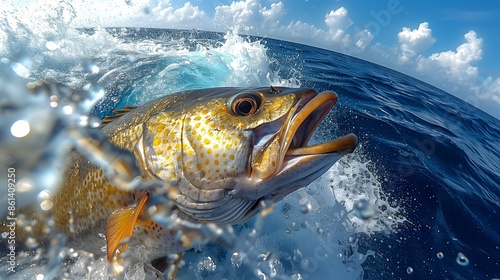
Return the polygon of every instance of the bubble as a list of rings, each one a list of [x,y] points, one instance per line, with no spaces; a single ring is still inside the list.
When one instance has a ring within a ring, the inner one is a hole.
[[[469,261],[467,257],[461,252],[459,252],[457,256],[456,261],[459,265],[465,266],[469,265]]]
[[[307,198],[301,198],[299,202],[300,206],[300,211],[304,214],[308,214],[312,210],[312,206],[310,202]]]
[[[240,268],[242,264],[241,256],[240,255],[238,252],[234,252],[231,257],[231,261],[232,265],[236,268]]]
[[[209,256],[201,259],[197,266],[198,271],[203,275],[208,275],[213,273],[216,269],[216,265],[210,256]]]
[[[437,258],[439,259],[443,259],[444,258],[444,254],[442,252],[438,252],[437,254]]]
[[[27,121],[23,120],[17,120],[11,127],[11,134],[15,137],[20,138],[24,137],[28,135],[30,131],[30,125]]]
[[[36,280],[43,280],[45,278],[44,274],[40,274],[36,275]]]
[[[367,200],[366,199],[362,199],[357,202],[356,202],[354,206],[355,214],[358,218],[365,220],[367,220],[371,218],[375,215],[375,211],[372,204]]]
[[[311,204],[309,203],[305,203],[307,204],[301,205],[300,210],[303,214],[307,214],[310,213],[310,212],[312,208]]]
[[[412,267],[408,267],[407,269],[407,273],[410,274],[412,274],[414,270],[413,269]]]

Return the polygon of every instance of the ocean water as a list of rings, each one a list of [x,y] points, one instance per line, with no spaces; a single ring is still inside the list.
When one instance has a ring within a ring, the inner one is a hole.
[[[0,36],[0,105],[2,112],[0,123],[0,158],[2,182],[7,182],[8,167],[16,166],[16,205],[44,204],[46,192],[55,190],[54,179],[60,175],[61,148],[73,145],[69,133],[95,124],[114,109],[127,105],[140,105],[152,99],[182,90],[223,86],[266,86],[311,87],[318,91],[333,90],[339,95],[339,102],[318,129],[311,141],[320,141],[349,133],[357,134],[361,143],[354,154],[344,157],[323,176],[309,186],[290,195],[276,205],[273,213],[233,227],[236,247],[228,248],[214,242],[199,246],[187,252],[177,276],[182,279],[500,279],[500,124],[499,120],[436,88],[408,76],[356,58],[300,44],[238,35],[238,29],[223,33],[188,30],[138,29],[70,29],[65,18],[51,17],[46,25],[12,20],[3,23]],[[42,251],[32,239],[17,254],[17,273],[6,275],[10,279],[106,279],[111,276],[104,257],[90,258],[86,252],[71,250],[58,243],[60,237],[54,236],[50,251]],[[153,272],[140,265],[126,268],[122,279],[142,279],[153,276]],[[2,233],[0,268],[6,273],[8,265],[7,233]],[[21,131],[18,120],[29,122],[31,130],[21,141],[13,136]],[[38,79],[63,84],[38,87]],[[7,208],[0,210],[2,218],[8,215]],[[7,197],[7,188],[2,188],[0,196]],[[141,252],[130,252],[138,259]]]

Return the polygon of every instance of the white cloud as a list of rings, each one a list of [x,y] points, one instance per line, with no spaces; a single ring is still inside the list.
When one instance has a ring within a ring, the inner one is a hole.
[[[270,34],[269,37],[277,37],[281,39],[296,41],[333,50],[354,53],[360,52],[367,47],[373,38],[368,30],[362,30],[354,27],[354,22],[349,18],[347,9],[341,7],[326,13],[324,21],[325,25],[324,28],[319,27],[300,21],[293,21],[286,26],[281,26],[275,34]]]
[[[417,67],[417,71],[422,72],[432,73],[432,75],[440,74],[440,78],[457,85],[458,86],[474,86],[479,74],[478,69],[474,64],[482,59],[482,50],[483,40],[477,37],[477,35],[474,31],[470,31],[464,35],[466,42],[457,47],[455,51],[450,50],[438,53],[434,53],[427,58],[422,58],[418,60]]]
[[[400,60],[404,55],[407,59],[405,63],[410,66],[410,73],[415,75],[427,82],[441,88],[495,116],[500,117],[498,108],[500,105],[500,78],[495,79],[491,76],[481,77],[478,67],[474,65],[482,59],[483,39],[478,37],[475,31],[468,31],[464,36],[465,42],[457,47],[455,51],[451,50],[434,53],[427,57],[419,55],[430,43],[432,37],[430,28],[427,32],[428,26],[422,26],[423,22],[419,28],[423,33],[416,30],[410,31],[407,27],[397,35],[402,43],[399,48],[402,50],[404,44],[406,52],[399,53]],[[419,38],[427,38],[421,39],[424,43],[419,43]],[[402,37],[406,39],[401,40]]]
[[[405,63],[412,59],[426,50],[436,41],[432,36],[432,31],[429,27],[427,22],[424,22],[419,25],[418,29],[411,30],[411,29],[407,27],[403,27],[402,31],[398,33],[398,39],[400,46],[400,51],[401,51],[399,59],[400,62]]]
[[[428,60],[429,63],[436,63],[446,71],[446,73],[457,79],[461,80],[465,78],[476,78],[478,74],[478,68],[471,65],[471,64],[482,59],[482,39],[477,37],[476,33],[473,30],[464,35],[467,42],[457,47],[456,51],[448,51],[439,53],[435,53],[430,56]]]
[[[349,27],[353,24],[352,20],[348,16],[348,11],[344,7],[338,8],[340,9],[330,11],[325,17],[324,21],[328,28],[328,33],[330,36],[330,40],[334,42],[339,42],[349,40],[349,35],[345,33]]]
[[[233,27],[237,25],[244,25],[250,27],[250,26],[259,31],[264,30],[274,29],[280,24],[279,20],[284,14],[284,4],[281,2],[271,4],[270,8],[262,6],[259,0],[246,0],[244,1],[233,2],[229,5],[225,5],[217,6],[215,9],[214,23],[216,27],[223,27],[221,28]]]

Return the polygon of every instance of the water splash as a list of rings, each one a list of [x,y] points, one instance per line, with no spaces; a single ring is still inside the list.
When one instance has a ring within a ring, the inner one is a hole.
[[[108,170],[115,151],[102,142],[97,147],[102,154],[94,152],[94,146],[77,145],[82,135],[96,141],[99,137],[86,134],[89,128],[97,126],[98,120],[88,115],[95,103],[104,96],[113,100],[113,105],[140,104],[172,92],[203,87],[262,85],[300,86],[300,81],[294,76],[282,77],[271,69],[266,47],[260,40],[239,36],[237,28],[229,32],[221,40],[205,41],[194,38],[133,40],[126,36],[138,31],[134,29],[108,29],[78,30],[70,27],[75,12],[67,1],[62,1],[57,5],[41,6],[35,21],[23,11],[5,10],[0,32],[1,64],[1,94],[2,115],[9,116],[0,120],[1,134],[0,164],[4,167],[15,161],[22,174],[21,184],[26,191],[20,191],[19,202],[49,210],[46,194],[56,190],[64,151],[74,146],[94,156],[93,160]],[[172,218],[175,213],[170,207],[158,220],[184,231],[196,231],[199,244],[197,250],[186,253],[185,264],[178,275],[217,279],[238,277],[312,279],[336,273],[350,278],[362,275],[361,265],[368,255],[357,252],[357,235],[390,230],[400,221],[395,219],[398,209],[387,205],[376,177],[359,155],[342,161],[333,167],[320,181],[284,199],[266,218],[259,216],[245,225],[234,228],[210,225],[194,225]],[[53,230],[54,237],[48,252],[36,247],[36,240],[28,239],[28,248],[34,248],[19,259],[23,273],[15,276],[30,279],[57,276],[63,279],[107,279],[120,270],[124,279],[142,279],[158,275],[158,271],[151,267],[139,248],[131,249],[124,265],[109,266],[105,257],[96,258],[92,254],[65,247],[64,239]],[[214,240],[218,245],[204,245],[208,240]],[[49,80],[57,83],[45,84],[39,80]],[[373,214],[367,215],[365,209],[373,209]],[[26,134],[26,122],[30,129]]]

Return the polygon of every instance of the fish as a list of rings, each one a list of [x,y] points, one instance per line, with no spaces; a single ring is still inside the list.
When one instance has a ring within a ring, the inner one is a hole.
[[[220,225],[230,225],[244,223],[257,213],[261,202],[278,202],[290,193],[308,185],[322,175],[341,157],[354,151],[358,141],[357,136],[350,134],[322,143],[312,145],[308,144],[316,129],[337,102],[339,97],[332,91],[317,92],[309,88],[263,87],[235,88],[226,87],[191,90],[167,95],[137,107],[126,107],[103,119],[101,127],[96,129],[113,147],[131,154],[142,181],[164,182],[165,191],[183,219],[196,223],[214,223]],[[143,246],[143,250],[150,261],[171,254],[189,250],[190,244],[182,241],[176,233],[154,218],[147,203],[158,196],[164,196],[160,188],[148,190],[131,188],[125,189],[115,185],[104,170],[79,151],[74,151],[68,157],[60,188],[51,197],[55,228],[67,237],[71,246],[102,255],[102,248],[106,248],[106,256],[109,261],[131,246]]]

